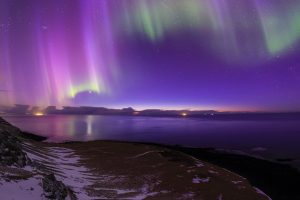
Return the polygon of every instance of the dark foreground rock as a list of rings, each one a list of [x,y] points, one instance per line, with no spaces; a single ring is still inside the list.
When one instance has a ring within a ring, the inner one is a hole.
[[[59,181],[55,178],[54,174],[48,174],[47,176],[46,174],[42,180],[42,184],[44,192],[45,197],[49,199],[62,200],[66,199],[67,196],[70,195],[70,198],[73,200],[77,199],[71,190],[66,186],[65,186],[63,182]]]
[[[19,139],[8,132],[0,128],[0,163],[1,165],[10,166],[24,167],[26,164],[30,163],[30,159],[27,156],[22,150],[21,143]]]
[[[1,118],[0,119],[0,165],[5,166],[12,166],[23,167],[26,165],[31,163],[31,161],[28,157],[26,153],[22,150],[22,139],[28,139],[38,141],[42,141],[46,139],[45,137],[37,136],[33,134],[23,132],[19,129],[18,128],[13,126]]]
[[[37,136],[30,134],[26,135],[19,129],[11,125],[2,119],[0,117],[0,187],[4,184],[3,181],[6,182],[27,179],[34,183],[35,175],[32,170],[26,171],[24,167],[28,164],[30,169],[38,169],[38,174],[46,174],[40,169],[45,169],[45,167],[37,167],[42,165],[30,160],[28,156],[24,150],[22,144],[24,138],[28,139],[32,139],[36,141],[40,141],[45,138]],[[42,183],[42,188],[44,191],[44,195],[47,199],[60,200],[65,200],[68,196],[70,200],[75,200],[77,199],[72,190],[68,187],[62,182],[57,180],[53,174],[49,174],[44,176],[41,181]],[[29,190],[34,190],[33,185]],[[0,200],[2,196],[0,193]]]

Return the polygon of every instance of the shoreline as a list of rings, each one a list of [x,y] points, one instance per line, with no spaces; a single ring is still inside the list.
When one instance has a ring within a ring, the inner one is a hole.
[[[103,141],[93,141],[89,142],[79,141],[70,141],[62,143],[55,143],[55,145],[77,146],[74,144],[81,144],[81,145],[101,143],[121,144],[130,145],[149,145],[154,147],[171,149],[170,150],[188,155],[200,160],[210,163],[233,172],[246,178],[251,184],[261,189],[269,195],[273,200],[280,199],[296,199],[300,197],[296,188],[300,180],[300,175],[298,171],[285,164],[281,164],[259,159],[244,155],[238,155],[230,153],[220,152],[214,149],[206,149],[185,147],[168,145],[163,145],[151,143],[132,142],[112,141]],[[33,140],[39,142],[48,139],[44,137],[21,131],[21,137],[27,140]],[[43,143],[51,146],[54,143],[42,142]],[[288,185],[286,181],[289,181]]]

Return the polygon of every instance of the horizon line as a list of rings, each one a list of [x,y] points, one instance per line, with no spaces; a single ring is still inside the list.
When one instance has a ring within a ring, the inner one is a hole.
[[[136,108],[133,106],[105,106],[99,106],[79,105],[78,106],[70,105],[57,106],[55,105],[42,106],[23,104],[16,104],[12,105],[0,105],[0,109],[1,111],[1,107],[14,107],[18,105],[23,106],[29,106],[29,108],[37,107],[42,109],[43,110],[47,108],[48,107],[54,107],[58,110],[62,110],[66,107],[79,108],[87,107],[92,108],[96,108],[117,109],[122,109],[131,108],[136,111],[152,110],[169,111],[188,111],[192,112],[199,111],[212,111],[222,113],[228,112],[239,113],[296,113],[300,112],[300,110],[264,110],[260,109],[254,110],[239,110],[235,109],[231,110],[229,109],[225,109],[201,108],[174,108],[168,107],[170,108],[149,107],[148,108],[143,106],[143,108]]]

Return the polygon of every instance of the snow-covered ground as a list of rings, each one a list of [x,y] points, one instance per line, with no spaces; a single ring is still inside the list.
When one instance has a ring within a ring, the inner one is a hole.
[[[7,200],[22,200],[20,199],[29,200],[39,200],[43,199],[43,190],[41,186],[41,177],[32,177],[25,180],[11,181],[7,182],[5,181],[1,181],[0,184],[0,199]]]

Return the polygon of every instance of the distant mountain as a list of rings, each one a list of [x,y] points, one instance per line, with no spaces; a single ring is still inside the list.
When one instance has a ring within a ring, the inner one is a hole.
[[[137,116],[162,117],[173,117],[196,118],[210,119],[221,120],[248,120],[253,119],[257,120],[272,119],[281,119],[279,120],[300,118],[300,112],[284,112],[280,113],[262,112],[220,112],[213,110],[173,110],[151,109],[147,109],[139,111],[131,107],[119,109],[108,108],[104,107],[95,107],[83,106],[79,107],[65,106],[61,109],[57,109],[56,106],[49,106],[45,108],[41,108],[37,106],[33,106],[17,104],[13,107],[0,107],[0,112],[8,114],[17,114],[38,115],[57,114],[66,115],[70,114],[75,115],[114,115]]]

